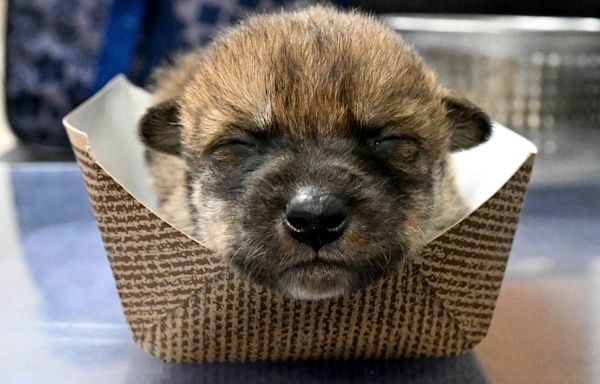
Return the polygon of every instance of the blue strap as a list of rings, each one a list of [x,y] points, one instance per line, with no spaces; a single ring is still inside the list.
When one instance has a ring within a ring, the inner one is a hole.
[[[98,63],[95,81],[90,91],[95,93],[117,74],[124,73],[130,76],[133,81],[140,84],[144,82],[151,69],[158,65],[175,50],[181,47],[182,41],[178,37],[181,27],[174,16],[172,0],[113,0]],[[143,63],[136,73],[130,73],[130,68],[135,55],[139,37],[143,32],[145,36],[144,43],[140,57]],[[337,4],[343,7],[348,6],[348,0],[336,0]]]
[[[119,73],[127,73],[134,55],[137,41],[143,24],[148,1],[144,0],[113,0],[109,15],[107,27],[99,59],[95,81],[91,91],[93,94],[97,91],[112,78]]]
[[[164,64],[166,59],[175,51],[181,48],[181,40],[179,36],[182,32],[181,27],[178,23],[174,14],[174,5],[172,0],[152,0],[148,6],[145,18],[146,28],[144,31],[145,36],[143,50],[138,53],[141,62],[135,73],[131,73],[131,80],[139,84],[144,84],[147,78],[153,69],[159,65]]]

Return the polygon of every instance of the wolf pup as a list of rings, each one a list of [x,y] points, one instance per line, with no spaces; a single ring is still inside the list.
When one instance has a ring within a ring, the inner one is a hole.
[[[348,295],[398,267],[399,262],[415,253],[430,237],[454,224],[467,211],[455,185],[449,153],[482,144],[491,133],[490,119],[480,108],[437,85],[434,74],[401,38],[372,17],[356,12],[343,12],[327,7],[315,6],[301,10],[253,17],[223,33],[204,49],[181,56],[172,67],[160,69],[155,74],[154,104],[141,120],[139,134],[147,149],[147,157],[163,216],[217,252],[246,277],[296,299],[320,299]]]

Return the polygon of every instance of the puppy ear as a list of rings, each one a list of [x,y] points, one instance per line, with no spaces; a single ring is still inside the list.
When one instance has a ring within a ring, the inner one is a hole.
[[[174,100],[167,100],[157,105],[150,107],[140,121],[139,126],[139,135],[143,143],[148,147],[164,153],[180,156],[181,152],[181,139],[180,141],[181,127],[178,106]]]
[[[446,109],[448,118],[451,122],[452,129],[451,144],[451,151],[456,151],[468,149],[478,145],[488,140],[491,134],[491,123],[490,119],[486,113],[478,107],[466,99],[453,95],[448,95],[443,97],[443,104]]]

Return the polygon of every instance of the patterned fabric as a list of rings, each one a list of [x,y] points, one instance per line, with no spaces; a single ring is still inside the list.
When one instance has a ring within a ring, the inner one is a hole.
[[[182,31],[180,35],[181,45],[186,46],[207,42],[217,28],[236,22],[249,12],[259,12],[268,10],[282,6],[287,2],[284,0],[205,0],[203,1],[176,1],[174,5],[175,11],[175,16],[182,26]]]
[[[134,49],[123,54],[133,57],[118,57],[102,54],[114,48],[106,32],[113,19],[113,0],[10,0],[8,11],[7,52],[7,112],[10,124],[19,138],[26,143],[60,146],[67,146],[67,138],[60,121],[66,113],[82,102],[116,74],[123,71],[137,84],[144,85],[152,68],[164,62],[174,51],[206,43],[218,29],[238,20],[251,12],[259,12],[278,8],[290,0],[148,0],[143,8],[145,13],[133,17],[143,17],[139,31],[131,36]],[[99,64],[111,66],[108,70],[98,69]],[[114,65],[114,60],[119,60],[124,66]],[[116,68],[116,72],[111,72],[111,68]],[[117,35],[117,40],[124,37]]]
[[[138,85],[144,85],[153,67],[164,63],[170,56],[174,52],[205,44],[210,41],[214,34],[221,29],[236,22],[249,14],[263,12],[280,8],[285,5],[298,2],[293,0],[156,0],[149,3],[146,17],[147,22],[141,38],[129,77]],[[113,73],[106,76],[102,84],[98,84],[98,89],[118,73]]]
[[[59,122],[66,113],[89,96],[88,91],[95,78],[95,65],[111,0],[11,0],[8,7],[6,57],[6,103],[9,122],[18,137],[27,143],[54,145],[65,145],[67,141],[66,135]]]

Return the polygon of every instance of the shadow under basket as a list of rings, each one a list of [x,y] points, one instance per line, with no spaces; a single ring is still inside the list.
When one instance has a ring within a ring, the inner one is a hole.
[[[66,117],[64,122],[83,175],[119,293],[123,310],[135,341],[145,350],[167,362],[252,361],[311,359],[393,358],[412,356],[439,356],[457,354],[471,349],[484,338],[490,324],[511,248],[536,150],[530,142],[502,126],[496,125],[490,142],[455,156],[459,186],[473,208],[472,213],[426,245],[418,256],[400,265],[398,270],[350,297],[315,301],[292,300],[243,279],[212,251],[157,215],[143,159],[143,148],[136,138],[137,121],[151,102],[150,95],[119,76],[93,97]]]

